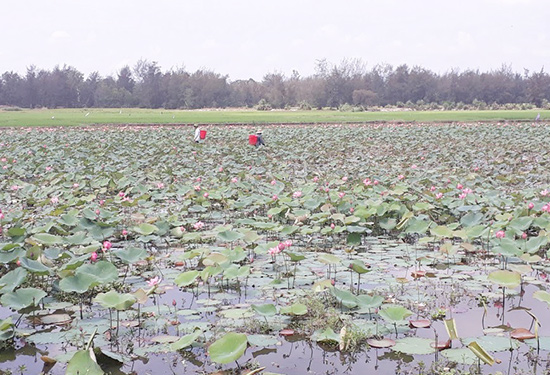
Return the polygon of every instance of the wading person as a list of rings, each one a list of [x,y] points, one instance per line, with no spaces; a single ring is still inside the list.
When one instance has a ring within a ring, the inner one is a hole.
[[[194,141],[195,143],[199,143],[200,137],[200,129],[198,125],[199,124],[194,124]]]
[[[262,136],[262,131],[260,130],[258,130],[256,136],[257,136],[256,145],[257,147],[262,145],[265,146],[265,143]]]

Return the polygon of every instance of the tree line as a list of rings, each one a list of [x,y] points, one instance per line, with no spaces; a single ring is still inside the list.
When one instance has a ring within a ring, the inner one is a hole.
[[[182,67],[163,72],[157,62],[140,59],[133,67],[125,66],[113,76],[103,77],[95,71],[87,76],[71,66],[57,66],[50,70],[39,69],[35,66],[28,67],[24,76],[14,72],[4,72],[0,79],[0,105],[28,108],[54,108],[131,107],[181,109],[244,107],[263,109],[298,107],[302,109],[323,108],[373,109],[386,106],[458,109],[469,107],[508,106],[512,108],[528,105],[548,108],[550,99],[550,75],[543,70],[534,72],[526,70],[522,74],[512,71],[509,66],[503,65],[500,69],[487,72],[476,70],[451,70],[442,74],[437,74],[427,69],[417,66],[379,64],[369,69],[361,60],[344,60],[337,65],[324,60],[317,61],[314,75],[303,77],[295,70],[289,77],[277,72],[266,74],[260,82],[252,79],[230,81],[229,77],[206,69],[189,72]]]

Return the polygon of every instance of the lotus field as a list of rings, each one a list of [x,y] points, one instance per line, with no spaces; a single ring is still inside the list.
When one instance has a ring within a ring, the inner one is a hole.
[[[265,148],[248,145],[248,135],[257,132],[253,126],[206,126],[207,138],[199,144],[192,142],[192,126],[95,126],[76,128],[13,128],[0,131],[0,373],[101,374],[199,373],[204,374],[331,374],[380,372],[385,374],[546,373],[550,370],[550,294],[548,290],[550,218],[549,126],[543,123],[496,123],[448,124],[388,124],[303,126],[264,126]]]

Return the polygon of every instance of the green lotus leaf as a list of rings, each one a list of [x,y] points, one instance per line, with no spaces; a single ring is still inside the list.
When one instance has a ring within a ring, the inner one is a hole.
[[[49,245],[47,246],[62,244],[63,242],[63,238],[55,235],[53,235],[46,233],[37,233],[31,237],[39,243],[40,243],[44,245]]]
[[[281,314],[300,316],[306,315],[308,312],[307,306],[301,303],[294,303],[294,304],[282,307],[280,310]]]
[[[117,310],[125,310],[132,306],[137,300],[135,296],[131,294],[121,294],[113,290],[106,293],[100,293],[92,300],[102,305],[102,306],[106,308],[113,308]]]
[[[123,249],[113,251],[113,254],[127,264],[132,264],[136,262],[144,259],[147,255],[147,251],[143,248],[132,247],[128,247]]]
[[[307,258],[302,254],[295,252],[285,251],[284,253],[289,257],[291,262],[298,262],[303,260]]]
[[[351,293],[351,292],[334,287],[333,286],[330,290],[332,295],[336,298],[339,303],[348,308],[353,308],[357,306],[358,304],[356,296]]]
[[[190,346],[203,334],[202,331],[198,330],[190,334],[184,336],[179,339],[171,344],[170,345],[170,349],[173,350],[180,350]]]
[[[140,225],[133,227],[133,231],[134,231],[139,234],[146,236],[150,235],[158,231],[160,229],[156,226],[151,224],[145,223],[140,224]]]
[[[517,272],[513,271],[505,270],[492,271],[488,276],[488,280],[500,286],[510,288],[514,288],[518,287],[521,283],[521,274]]]
[[[413,314],[413,312],[401,306],[390,306],[379,310],[379,315],[385,320],[389,322],[393,323],[405,320],[405,319]]]
[[[249,344],[253,346],[262,347],[274,346],[278,344],[279,342],[278,338],[273,336],[267,335],[256,334],[254,335],[248,335],[247,338]]]
[[[329,327],[328,327],[323,330],[324,329],[319,329],[314,332],[311,337],[311,340],[317,342],[334,342],[338,343],[340,341],[340,337],[339,334],[335,333],[333,329]]]
[[[437,350],[432,347],[434,340],[430,339],[415,337],[404,337],[406,338],[396,339],[396,344],[390,350],[396,351],[407,354],[416,355],[424,355],[433,353]]]
[[[271,304],[257,305],[252,304],[251,307],[255,312],[263,316],[269,317],[277,314],[277,310],[275,306],[276,305]]]
[[[93,350],[91,348],[87,350],[81,350],[75,353],[71,359],[68,363],[65,374],[68,375],[80,375],[84,374],[91,375],[103,375],[104,373],[100,366],[97,363]]]
[[[352,269],[355,272],[359,274],[363,274],[371,271],[365,264],[363,261],[357,259],[350,261],[348,268]]]
[[[78,274],[86,273],[94,277],[96,281],[103,284],[107,283],[112,282],[118,279],[118,270],[111,262],[104,260],[91,264],[85,264],[79,267],[76,272]]]
[[[220,240],[227,242],[232,242],[240,239],[244,237],[242,233],[234,231],[226,230],[221,232],[217,235]]]
[[[59,282],[59,286],[62,291],[67,292],[75,292],[81,294],[87,291],[93,286],[98,284],[97,280],[95,276],[87,273],[78,273],[73,276],[69,276],[64,278]]]
[[[26,269],[21,267],[19,267],[7,273],[0,278],[0,293],[11,292],[16,288],[20,286],[26,279],[28,273]]]
[[[184,287],[193,284],[199,275],[199,271],[195,270],[189,270],[191,271],[187,271],[180,274],[174,279],[174,283],[180,287]]]
[[[244,353],[247,347],[247,335],[240,333],[229,332],[209,346],[208,353],[212,361],[221,364],[226,364],[238,360]]]
[[[27,257],[24,257],[20,258],[20,265],[31,273],[44,276],[49,275],[52,270],[41,262],[26,258]]]
[[[473,365],[478,361],[478,357],[473,353],[473,351],[468,348],[459,348],[457,349],[447,349],[442,351],[441,354],[450,361],[455,362],[460,364]]]
[[[3,306],[9,307],[15,310],[19,310],[32,305],[37,306],[42,298],[46,297],[47,293],[43,290],[30,287],[32,288],[22,288],[18,289],[13,292],[9,292],[4,294],[0,297],[0,301]]]
[[[542,290],[538,290],[533,293],[533,298],[537,299],[550,305],[550,293],[547,292]]]
[[[454,237],[454,233],[453,232],[449,227],[440,225],[434,228],[430,229],[430,233],[434,236],[442,238],[450,238]]]

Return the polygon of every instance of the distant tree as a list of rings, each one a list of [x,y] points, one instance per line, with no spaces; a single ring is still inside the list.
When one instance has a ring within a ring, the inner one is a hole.
[[[25,89],[24,88],[24,81],[17,73],[13,72],[4,72],[1,77],[1,83],[2,81],[0,96],[0,104],[7,105],[18,106],[22,106]]]

